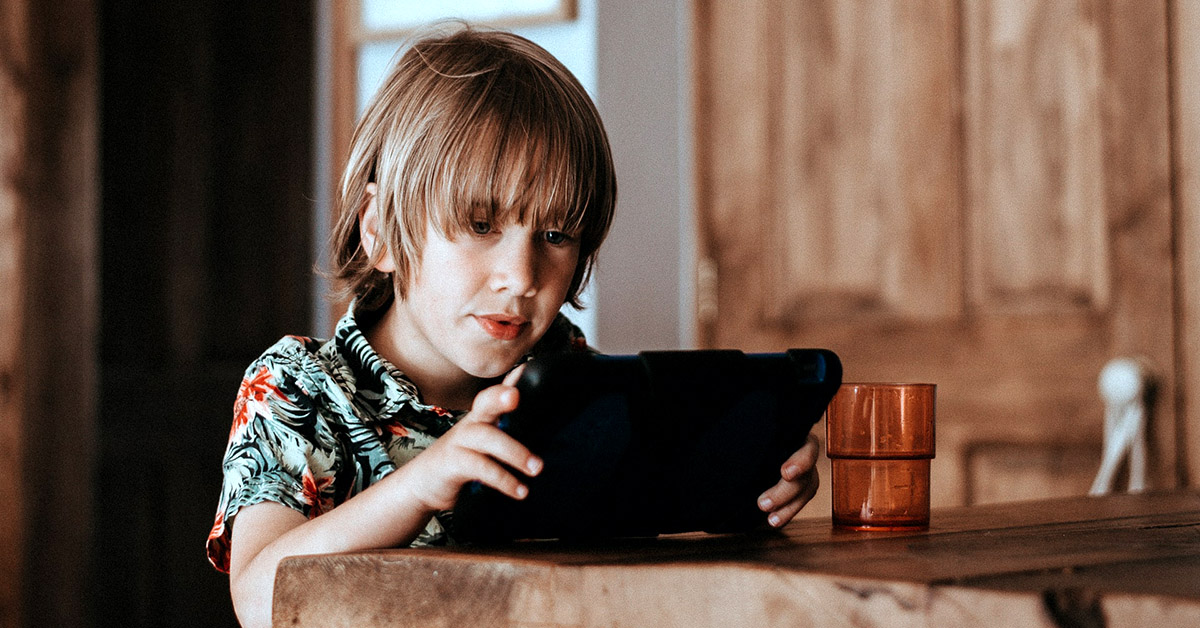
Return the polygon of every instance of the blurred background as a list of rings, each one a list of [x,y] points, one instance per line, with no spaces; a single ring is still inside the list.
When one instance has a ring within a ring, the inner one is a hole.
[[[540,43],[566,63],[597,101],[612,141],[620,185],[617,219],[581,312],[568,311],[603,352],[720,346],[760,352],[815,345],[839,352],[849,380],[930,381],[939,385],[934,504],[944,506],[1085,494],[1100,464],[1105,411],[1096,377],[1112,357],[1136,357],[1146,373],[1148,475],[1155,491],[1193,486],[1200,471],[1200,374],[1200,195],[1200,3],[1184,0],[759,0],[754,2],[597,0],[456,1],[437,4],[392,0],[134,3],[120,0],[0,0],[0,626],[234,626],[226,577],[207,565],[202,544],[212,523],[234,396],[246,365],[283,334],[327,335],[342,306],[324,300],[329,286],[313,270],[323,264],[330,200],[357,112],[414,25],[454,15],[514,30]],[[824,490],[802,516],[829,517]]]

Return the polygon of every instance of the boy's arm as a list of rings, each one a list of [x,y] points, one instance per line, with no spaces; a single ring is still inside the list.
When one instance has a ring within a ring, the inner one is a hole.
[[[310,520],[295,510],[275,502],[264,502],[245,507],[239,511],[233,527],[230,560],[230,586],[232,600],[240,622],[246,628],[271,625],[271,607],[276,569],[282,559],[293,555],[329,553],[359,549],[404,545],[416,537],[432,515],[410,500],[394,497],[382,481],[323,515]]]
[[[271,602],[275,569],[283,556],[272,556],[273,551],[263,551],[264,547],[281,538],[288,532],[308,521],[304,515],[290,508],[274,502],[264,502],[244,507],[238,511],[236,523],[231,532],[230,563],[230,593],[240,624],[245,627],[271,625]]]
[[[523,499],[529,489],[504,465],[536,476],[543,463],[520,443],[496,427],[500,416],[517,408],[519,394],[514,385],[519,369],[501,384],[484,390],[476,398],[471,411],[430,447],[380,481],[326,513],[311,520],[284,505],[266,502],[241,508],[233,524],[230,563],[231,594],[240,623],[247,628],[270,625],[274,577],[279,562],[288,556],[401,546],[413,541],[435,513],[452,508],[463,483],[477,480],[511,497]]]

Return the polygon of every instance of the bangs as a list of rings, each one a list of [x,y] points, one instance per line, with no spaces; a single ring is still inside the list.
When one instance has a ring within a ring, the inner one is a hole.
[[[414,173],[428,218],[447,238],[468,230],[473,222],[481,220],[498,223],[511,219],[539,230],[560,230],[576,238],[584,228],[593,200],[596,147],[590,147],[573,103],[551,97],[555,91],[548,76],[533,69],[506,62],[491,71],[466,78],[458,93],[464,100],[457,116],[444,116],[430,137],[443,139],[436,151],[443,158]]]
[[[479,136],[471,138],[455,150],[444,171],[437,173],[430,182],[430,201],[427,206],[434,214],[432,218],[444,235],[451,236],[468,230],[473,222],[484,220],[499,225],[510,219],[538,230],[557,230],[578,237],[587,214],[588,200],[585,188],[580,183],[574,157],[552,138],[520,128],[487,125]]]

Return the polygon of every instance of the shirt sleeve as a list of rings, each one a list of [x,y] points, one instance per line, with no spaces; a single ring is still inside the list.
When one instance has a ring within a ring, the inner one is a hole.
[[[234,416],[223,464],[223,482],[214,524],[207,539],[206,548],[209,561],[219,570],[228,573],[230,544],[233,520],[242,507],[266,501],[282,504],[311,519],[332,507],[331,485],[336,474],[334,444],[322,436],[319,414],[315,410],[309,394],[296,376],[297,370],[284,356],[267,354],[249,367],[241,384],[234,407]]]

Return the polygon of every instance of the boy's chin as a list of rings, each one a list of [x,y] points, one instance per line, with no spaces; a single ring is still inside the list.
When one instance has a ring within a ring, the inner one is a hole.
[[[472,368],[465,369],[471,376],[484,380],[490,380],[501,379],[520,363],[521,359],[526,353],[522,352],[509,358],[508,356],[473,365]]]

